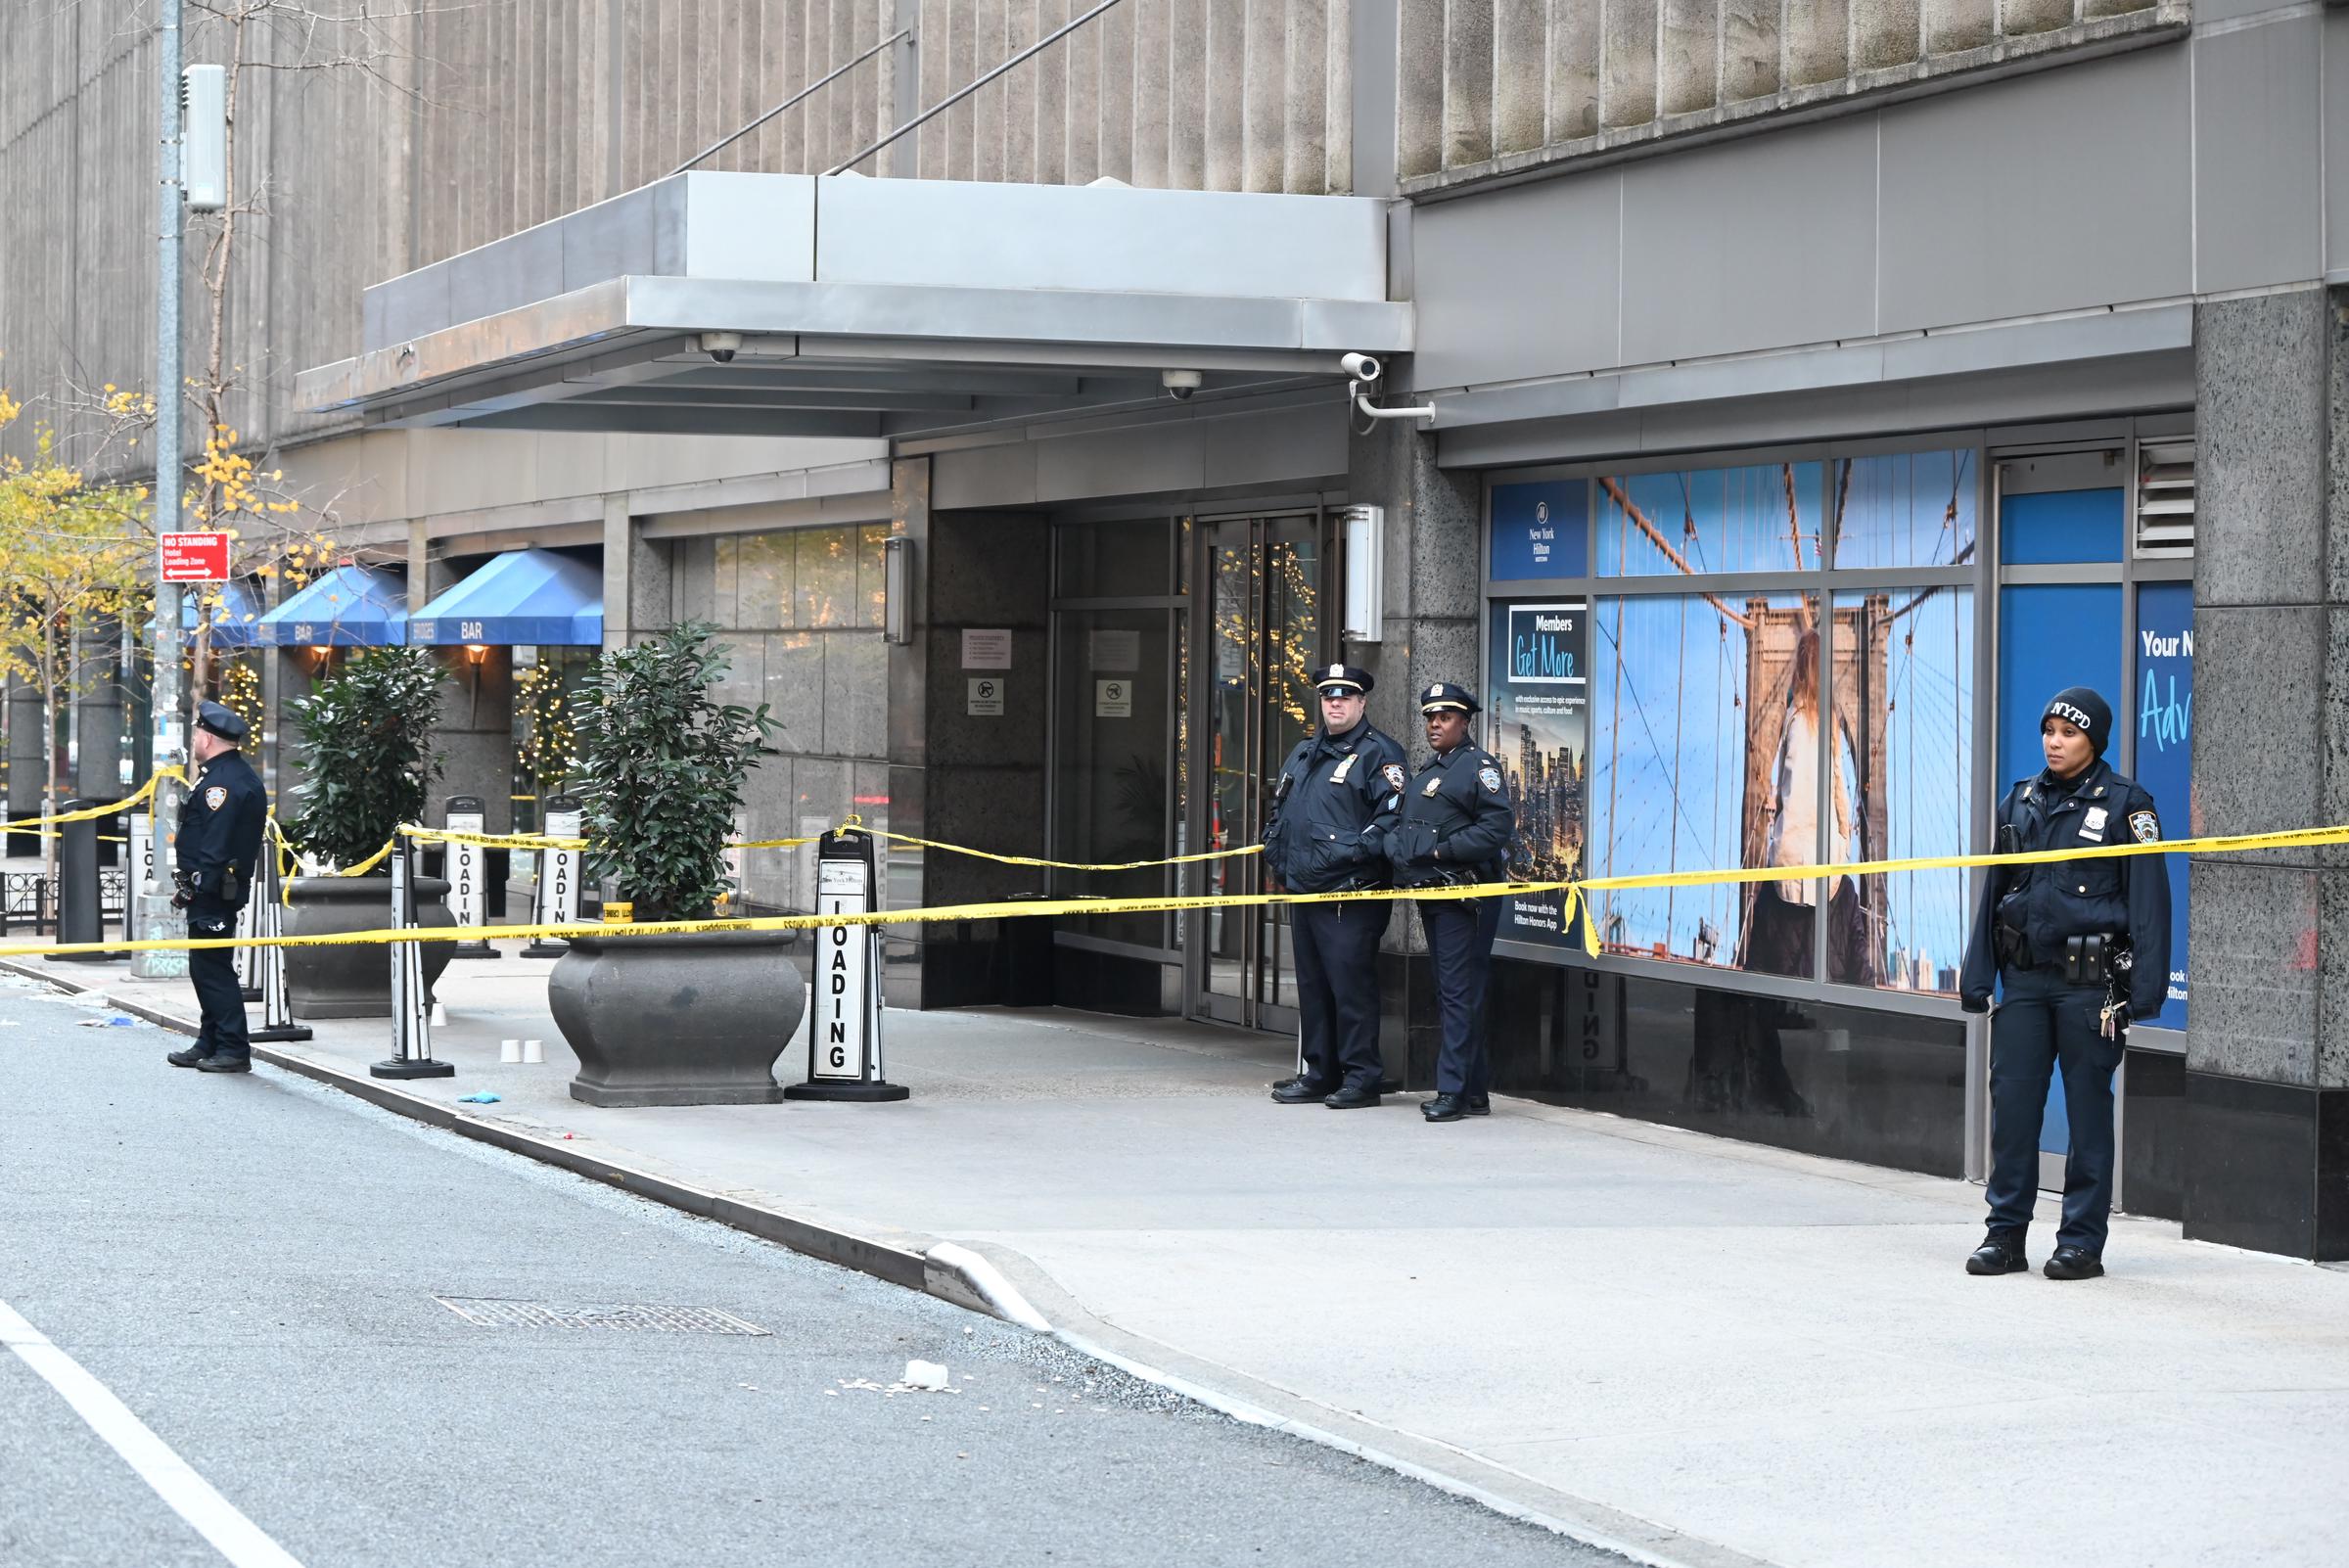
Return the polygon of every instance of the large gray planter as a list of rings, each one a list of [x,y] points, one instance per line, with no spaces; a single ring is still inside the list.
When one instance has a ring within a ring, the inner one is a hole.
[[[806,1005],[804,983],[789,954],[795,932],[719,932],[678,936],[575,936],[549,978],[549,1002],[556,1025],[582,1064],[569,1088],[575,1099],[610,1107],[778,1102],[783,1095],[772,1075],[773,1062],[792,1041]]]
[[[289,1005],[294,1018],[391,1017],[390,949],[382,944],[345,945],[285,948]],[[390,877],[318,877],[294,878],[283,932],[291,937],[388,929],[392,921]],[[456,919],[441,903],[450,884],[441,879],[418,878],[414,883],[421,926],[453,928]],[[427,991],[453,960],[454,942],[423,944],[422,953]]]

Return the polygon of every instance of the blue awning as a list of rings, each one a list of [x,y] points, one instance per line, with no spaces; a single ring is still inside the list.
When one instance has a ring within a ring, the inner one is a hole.
[[[254,624],[265,610],[258,590],[248,580],[239,578],[218,584],[191,583],[181,585],[180,626],[184,636],[193,636],[199,625],[199,603],[207,600],[211,646],[216,649],[241,648],[254,644]],[[152,637],[158,623],[152,617],[143,628]]]
[[[349,563],[320,576],[253,623],[253,642],[265,646],[365,647],[398,645],[405,642],[405,589],[402,575],[390,569]]]
[[[577,559],[540,548],[502,554],[425,605],[408,623],[408,641],[420,645],[603,645],[602,575],[599,569]]]

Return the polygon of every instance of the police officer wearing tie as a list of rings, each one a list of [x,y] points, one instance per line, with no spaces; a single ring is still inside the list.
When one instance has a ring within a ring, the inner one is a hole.
[[[1358,667],[1333,663],[1315,680],[1321,720],[1316,733],[1293,749],[1277,778],[1263,851],[1267,871],[1282,887],[1301,894],[1389,887],[1386,837],[1400,817],[1405,755],[1395,741],[1368,723],[1363,713],[1375,678]],[[1378,1044],[1377,948],[1392,912],[1390,899],[1292,904],[1292,931],[1300,1011],[1300,1073],[1272,1086],[1272,1098],[1287,1105],[1318,1101],[1336,1110],[1378,1106],[1383,1070]]]
[[[181,807],[177,834],[174,907],[186,910],[192,939],[228,938],[251,893],[268,807],[264,786],[239,750],[249,726],[234,712],[216,703],[203,702],[199,708],[192,752],[202,765]],[[202,1025],[194,1044],[167,1057],[171,1064],[209,1073],[242,1073],[251,1071],[248,1024],[232,947],[190,950],[189,975],[200,1004]]]
[[[1970,1012],[1990,1010],[1994,978],[2001,993],[1992,1036],[1992,1164],[1987,1236],[1966,1262],[1969,1274],[2000,1274],[2028,1270],[2025,1240],[2038,1190],[2039,1139],[2051,1073],[2061,1071],[2069,1131],[2061,1224],[2044,1273],[2054,1280],[2101,1275],[2114,1166],[2112,1083],[2132,1017],[2152,1017],[2164,1002],[2169,973],[2170,900],[2166,869],[2156,855],[2080,859],[1992,869],[1975,916],[1960,980],[1961,1005]],[[2112,731],[2110,709],[2096,691],[2076,686],[2055,694],[2042,715],[2043,772],[2015,784],[2001,804],[1995,849],[2005,853],[2155,842],[2161,834],[2152,796],[2101,761]]]
[[[1439,681],[1422,691],[1420,705],[1433,757],[1406,790],[1403,820],[1388,842],[1399,888],[1469,885],[1501,880],[1515,816],[1498,761],[1469,740],[1470,720],[1481,708],[1466,687]],[[1424,899],[1418,905],[1435,972],[1442,1026],[1436,1097],[1420,1106],[1430,1124],[1489,1115],[1490,1062],[1483,1018],[1491,957],[1500,911],[1498,898]]]

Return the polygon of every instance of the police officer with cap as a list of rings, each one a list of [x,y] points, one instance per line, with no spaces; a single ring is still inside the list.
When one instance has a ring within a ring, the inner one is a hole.
[[[247,723],[227,707],[207,701],[199,705],[192,752],[202,765],[182,806],[175,847],[175,907],[186,910],[191,938],[215,939],[233,935],[238,913],[249,899],[268,808],[265,787],[238,749],[249,734]],[[243,997],[231,947],[193,949],[188,954],[189,975],[200,1004],[202,1025],[194,1044],[167,1057],[171,1064],[209,1073],[249,1073],[251,1045]]]
[[[2169,973],[2170,899],[2166,868],[2153,856],[2115,856],[1993,868],[1976,913],[1960,979],[1961,1005],[1970,1012],[1990,1010],[1994,978],[2001,992],[1992,1042],[1992,1144],[1988,1234],[1966,1263],[1970,1274],[2000,1274],[2028,1270],[2025,1240],[2038,1189],[2039,1139],[2051,1073],[2061,1072],[2070,1133],[2060,1229],[2044,1272],[2053,1280],[2101,1275],[2114,1166],[2112,1083],[2132,1018],[2155,1015],[2165,999]],[[2044,711],[2041,727],[2045,770],[2012,786],[1999,808],[1996,851],[2008,853],[2155,842],[2161,835],[2153,797],[2101,760],[2111,738],[2111,710],[2093,689],[2077,685],[2057,693]]]
[[[1390,884],[1385,840],[1399,818],[1405,777],[1403,748],[1365,719],[1366,696],[1376,684],[1369,670],[1333,663],[1316,675],[1321,726],[1292,751],[1278,774],[1263,850],[1267,872],[1291,892],[1310,893],[1383,888]],[[1274,1085],[1271,1096],[1284,1105],[1318,1101],[1336,1110],[1378,1106],[1383,1070],[1378,1044],[1377,948],[1392,912],[1391,900],[1366,899],[1292,905],[1292,928],[1300,1010],[1300,1073]]]
[[[1498,761],[1469,740],[1470,718],[1481,710],[1474,696],[1463,686],[1438,681],[1421,692],[1420,705],[1433,757],[1406,790],[1403,820],[1388,842],[1399,888],[1471,885],[1501,880],[1515,814]],[[1434,966],[1442,1025],[1436,1097],[1420,1107],[1430,1124],[1489,1114],[1490,1064],[1483,1014],[1492,952],[1500,912],[1498,898],[1423,899],[1417,903]]]

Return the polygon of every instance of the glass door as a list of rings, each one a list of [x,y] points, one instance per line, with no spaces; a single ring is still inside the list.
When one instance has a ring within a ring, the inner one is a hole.
[[[1320,661],[1324,555],[1318,515],[1298,515],[1202,522],[1197,528],[1199,612],[1192,619],[1198,640],[1191,668],[1193,775],[1208,787],[1193,792],[1189,840],[1210,849],[1237,848],[1262,842],[1271,777],[1290,751],[1313,730],[1316,709],[1312,673]],[[1288,1033],[1296,1028],[1296,994],[1287,910],[1270,905],[1192,911],[1186,936],[1188,986],[1195,1016]],[[1254,894],[1267,889],[1260,857],[1244,856],[1196,866],[1190,889],[1201,894]]]

